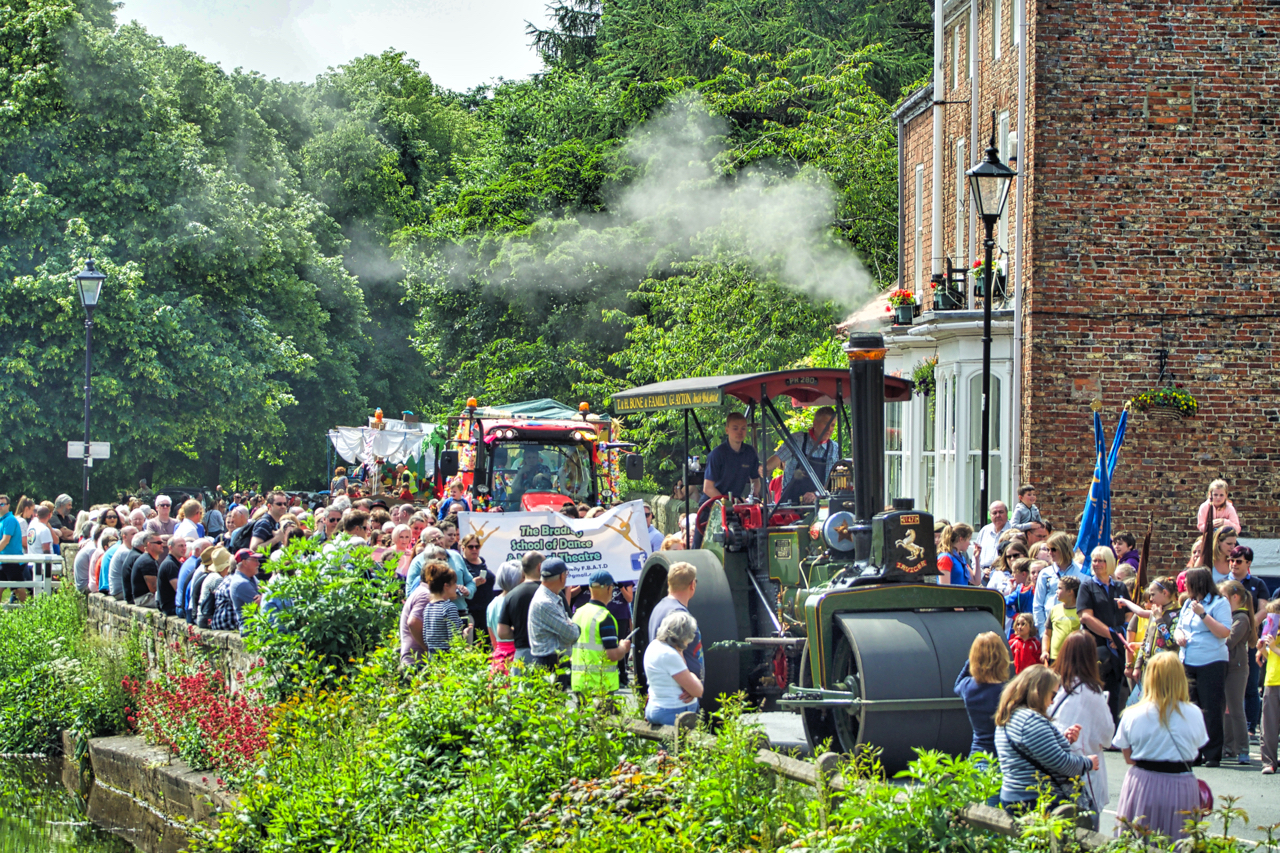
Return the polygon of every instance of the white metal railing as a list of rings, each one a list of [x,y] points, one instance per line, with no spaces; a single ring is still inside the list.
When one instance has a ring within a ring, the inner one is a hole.
[[[60,586],[63,563],[63,556],[56,554],[25,554],[23,555],[0,555],[0,564],[34,564],[33,581],[0,581],[0,589],[30,589],[33,595],[50,595]]]

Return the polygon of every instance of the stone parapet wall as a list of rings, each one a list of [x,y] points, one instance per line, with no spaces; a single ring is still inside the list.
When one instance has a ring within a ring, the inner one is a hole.
[[[232,676],[231,685],[233,690],[244,681],[257,657],[249,655],[239,634],[232,631],[202,630],[188,624],[184,619],[164,616],[158,609],[135,606],[100,593],[88,595],[88,619],[90,630],[105,639],[124,643],[135,629],[140,631],[152,673],[163,671],[178,658],[185,657],[194,660],[209,656],[221,672]]]

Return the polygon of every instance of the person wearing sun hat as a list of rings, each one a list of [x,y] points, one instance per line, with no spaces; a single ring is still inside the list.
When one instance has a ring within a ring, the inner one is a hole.
[[[220,545],[202,552],[200,569],[194,573],[188,598],[189,620],[198,627],[206,628],[213,614],[214,593],[232,567],[232,556],[226,548]]]
[[[230,573],[219,586],[215,594],[215,611],[209,626],[215,630],[234,630],[238,631],[242,629],[242,610],[244,605],[262,600],[256,579],[262,560],[262,555],[248,548],[241,548],[235,555],[236,571]]]
[[[580,629],[580,635],[571,650],[571,689],[580,692],[610,692],[620,689],[620,677],[617,662],[623,660],[630,651],[631,639],[620,639],[617,621],[608,608],[616,584],[610,572],[604,569],[593,572],[589,577],[590,599],[575,611],[572,621]]]

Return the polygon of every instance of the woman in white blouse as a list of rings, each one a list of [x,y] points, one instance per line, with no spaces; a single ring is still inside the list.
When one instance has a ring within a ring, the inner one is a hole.
[[[1209,738],[1201,710],[1189,701],[1187,679],[1181,662],[1171,652],[1161,652],[1152,657],[1144,669],[1142,699],[1123,713],[1113,742],[1114,746],[1121,749],[1129,768],[1124,779],[1116,811],[1118,821],[1158,833],[1176,841],[1185,836],[1184,825],[1189,812],[1199,808],[1199,786],[1190,765]]]

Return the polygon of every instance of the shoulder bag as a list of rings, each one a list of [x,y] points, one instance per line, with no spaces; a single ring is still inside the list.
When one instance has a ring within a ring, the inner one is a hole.
[[[1073,810],[1076,825],[1081,828],[1092,830],[1095,824],[1095,817],[1098,811],[1088,784],[1088,769],[1084,773],[1078,794],[1074,797],[1061,792],[1077,788],[1071,779],[1049,770],[1029,753],[1026,748],[1009,736],[1008,726],[1004,732],[1009,743],[1019,755],[1049,780],[1058,793],[1054,800],[1052,812],[1066,816],[1064,806],[1068,806]]]

